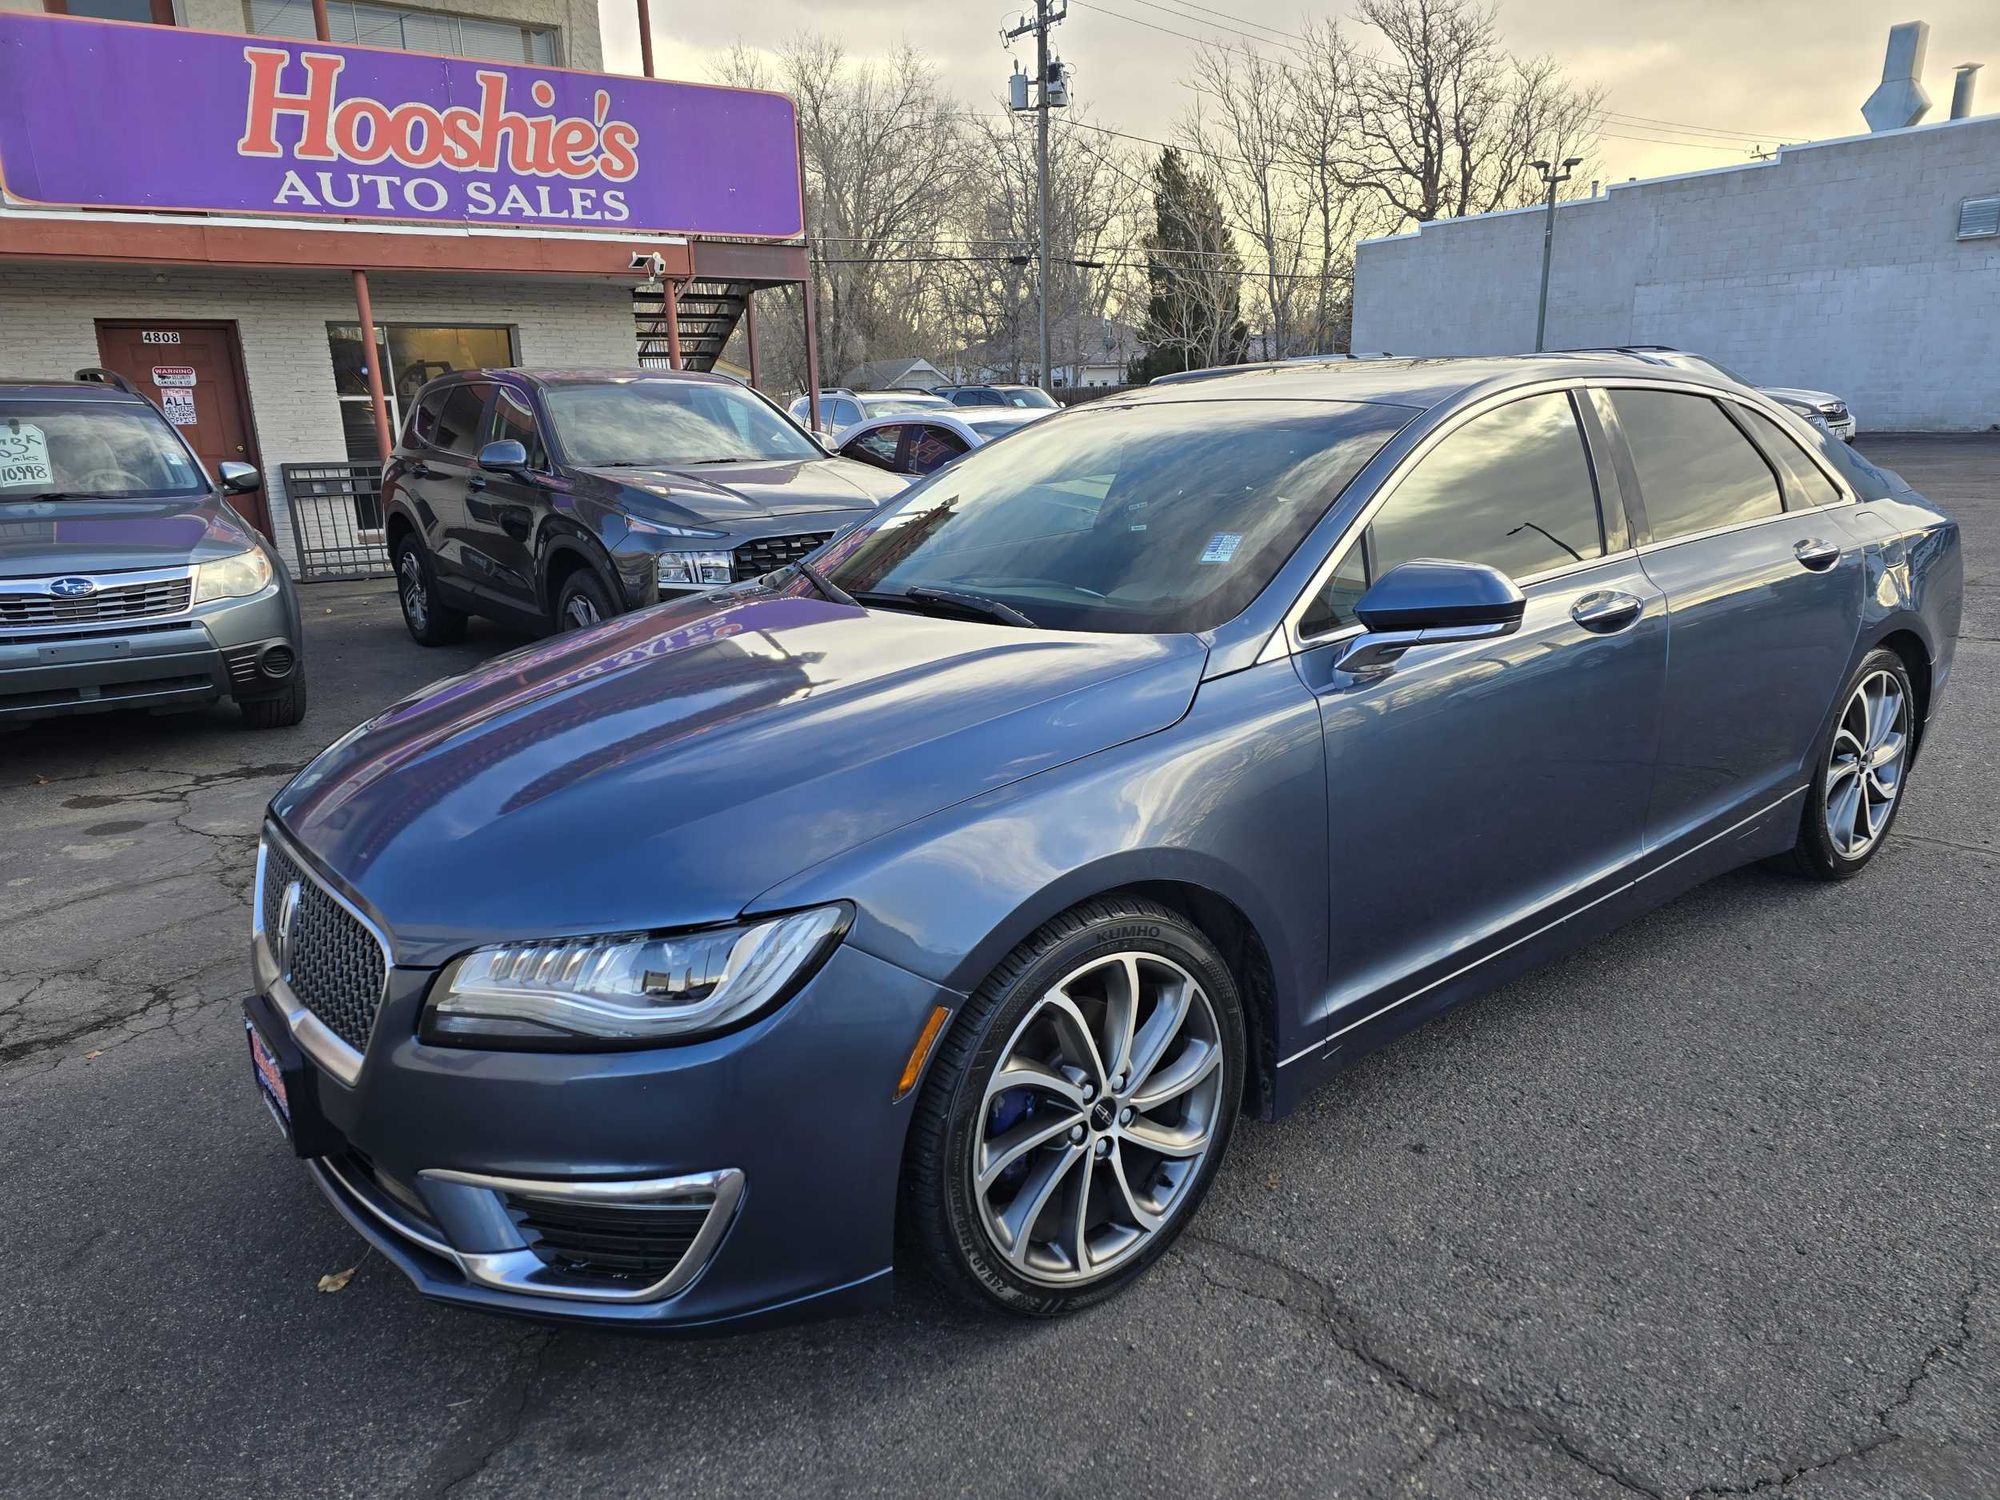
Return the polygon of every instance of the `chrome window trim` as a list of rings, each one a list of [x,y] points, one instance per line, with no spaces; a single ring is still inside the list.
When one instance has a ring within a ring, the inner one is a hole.
[[[383,958],[383,981],[370,1031],[370,1041],[386,1003],[391,969],[395,968],[393,945],[379,924],[317,874],[295,845],[279,833],[275,825],[267,822],[260,837],[253,890],[252,919],[253,976],[258,988],[272,999],[297,1045],[349,1089],[357,1084],[365,1056],[332,1032],[300,999],[286,981],[264,928],[264,897],[268,848],[273,842],[281,846],[293,864],[323,892],[358,921],[376,942]]]
[[[1445,438],[1468,422],[1519,399],[1560,391],[1580,395],[1592,389],[1660,390],[1731,402],[1768,416],[1785,410],[1761,395],[1691,381],[1622,376],[1571,376],[1533,382],[1492,393],[1451,414],[1408,452],[1385,478],[1310,578],[1258,655],[1255,664],[1261,665],[1364,632],[1358,624],[1306,638],[1298,627],[1314,600],[1362,537],[1376,514],[1415,467]],[[1826,505],[1790,510],[1644,544],[1515,580],[1522,589],[1599,564],[1646,555],[1660,549],[1857,503],[1855,494],[1829,462],[1802,441],[1797,445],[1834,485],[1840,498]],[[1753,440],[1745,439],[1763,460]],[[1780,479],[1779,491],[1783,505],[1784,487]],[[1589,454],[1587,435],[1579,429]],[[1600,493],[1600,511],[1606,498]]]

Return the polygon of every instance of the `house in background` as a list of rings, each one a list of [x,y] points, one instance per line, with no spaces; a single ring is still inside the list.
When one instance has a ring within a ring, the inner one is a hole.
[[[925,358],[909,358],[876,360],[853,367],[844,374],[840,384],[851,390],[883,390],[903,388],[917,388],[928,390],[952,383],[945,373]]]

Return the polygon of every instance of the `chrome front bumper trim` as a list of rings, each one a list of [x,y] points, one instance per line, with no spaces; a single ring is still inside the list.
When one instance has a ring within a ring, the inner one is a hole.
[[[442,1217],[474,1228],[460,1234],[491,1243],[471,1250],[449,1243],[441,1226],[422,1224],[392,1198],[353,1178],[329,1157],[308,1162],[323,1190],[351,1202],[390,1232],[455,1266],[469,1283],[495,1291],[584,1302],[627,1304],[661,1302],[688,1289],[707,1267],[734,1220],[743,1196],[746,1176],[737,1168],[665,1178],[612,1181],[579,1181],[501,1177],[439,1169],[418,1172],[418,1193]],[[618,1289],[571,1276],[545,1263],[530,1247],[505,1207],[503,1196],[622,1206],[667,1204],[689,1199],[708,1199],[711,1205],[694,1239],[666,1277],[645,1286]]]

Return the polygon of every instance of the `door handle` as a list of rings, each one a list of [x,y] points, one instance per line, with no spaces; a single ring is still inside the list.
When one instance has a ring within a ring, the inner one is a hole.
[[[1815,538],[1798,541],[1794,548],[1795,559],[1803,566],[1814,571],[1824,571],[1832,567],[1842,555],[1839,545]]]
[[[484,476],[476,474],[468,478],[467,487],[469,491],[479,491],[487,488],[488,482]]]
[[[1643,600],[1624,592],[1600,590],[1586,593],[1574,602],[1570,611],[1572,619],[1584,629],[1601,634],[1615,633],[1634,623],[1643,611]]]

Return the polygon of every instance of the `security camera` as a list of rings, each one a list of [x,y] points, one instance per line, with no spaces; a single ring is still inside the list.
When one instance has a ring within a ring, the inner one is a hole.
[[[652,252],[633,252],[630,259],[630,270],[637,272],[644,272],[651,279],[662,279],[666,268],[664,257],[658,251]]]

